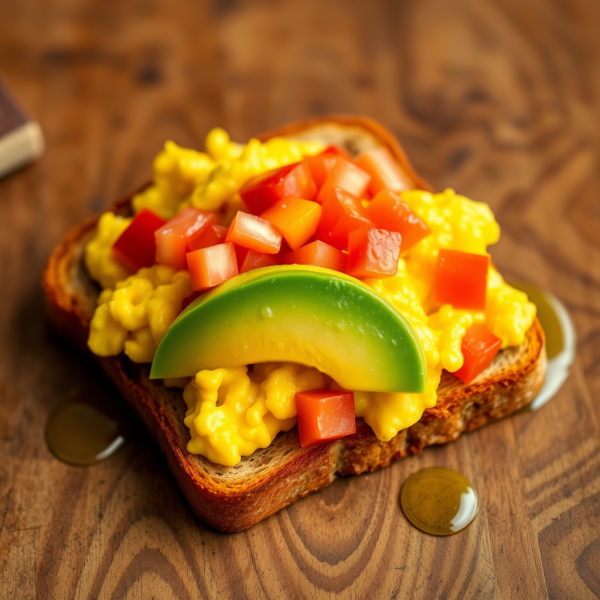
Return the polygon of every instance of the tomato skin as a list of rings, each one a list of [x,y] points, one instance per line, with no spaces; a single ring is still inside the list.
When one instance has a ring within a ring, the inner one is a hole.
[[[319,190],[323,185],[328,175],[335,165],[338,157],[343,158],[350,162],[352,159],[348,154],[334,145],[329,145],[320,155],[309,157],[305,157],[304,162],[309,169],[316,186]]]
[[[144,208],[135,216],[130,224],[112,246],[113,253],[122,263],[130,269],[135,272],[144,267],[148,267],[153,265],[155,261],[156,248],[155,237],[155,231],[165,225],[166,221],[148,209]]]
[[[437,305],[449,304],[458,309],[484,310],[486,303],[487,278],[490,261],[490,255],[481,255],[454,250],[440,248],[434,282],[434,300]]]
[[[484,326],[480,324],[473,324],[466,332],[463,338],[461,349],[464,357],[464,363],[462,367],[453,374],[465,383],[468,384],[490,365],[501,347],[502,341]]]
[[[215,223],[216,224],[211,224],[204,228],[201,232],[188,242],[188,251],[191,251],[211,246],[225,242],[228,230],[228,228]]]
[[[330,245],[318,240],[316,240],[290,253],[285,256],[285,264],[301,264],[317,266],[341,272],[345,272],[346,261],[347,257],[344,253]]]
[[[250,212],[255,215],[259,215],[283,198],[290,196],[312,201],[317,193],[317,189],[307,165],[303,162],[299,162],[276,169],[255,177],[246,183],[239,191],[241,197]]]
[[[238,275],[238,268],[234,245],[233,243],[223,243],[200,249],[190,252],[186,255],[188,267],[190,274],[192,289],[196,291],[202,291],[216,286]]]
[[[370,180],[370,176],[357,166],[341,157],[338,157],[335,164],[329,173],[317,196],[316,201],[322,204],[333,194],[335,188],[339,188],[349,193],[358,198],[363,196]]]
[[[354,393],[343,390],[310,390],[312,391],[299,392],[295,395],[297,414],[297,422],[301,446],[305,447],[323,444],[346,436],[356,432],[356,422],[354,398]]]
[[[271,223],[280,231],[292,250],[299,248],[305,244],[315,233],[321,217],[322,209],[318,203],[312,201],[290,197],[279,201],[260,216]]]
[[[369,191],[374,195],[386,188],[392,191],[399,192],[414,188],[414,184],[409,177],[402,169],[398,163],[393,157],[387,148],[379,147],[367,150],[361,153],[354,162],[358,166],[370,175],[371,179],[369,183]]]
[[[402,237],[401,252],[406,251],[430,234],[431,230],[427,224],[404,202],[399,194],[383,188],[373,199],[366,208],[366,213],[375,226],[400,233]]]
[[[279,254],[268,254],[257,252],[254,250],[235,245],[235,249],[239,273],[242,274],[255,269],[269,266],[273,266],[281,264],[281,258]]]
[[[345,250],[348,245],[348,235],[352,230],[374,225],[368,218],[365,210],[358,198],[339,188],[334,189],[323,205],[321,220],[318,227],[318,237],[323,241],[341,250]]]
[[[279,252],[282,241],[282,236],[278,229],[266,220],[254,215],[238,211],[229,228],[226,238],[226,242],[231,242],[243,247],[267,254],[275,254]]]
[[[347,274],[357,278],[365,278],[369,277],[382,278],[397,275],[401,238],[400,233],[374,228],[362,228],[349,233],[348,256],[346,270]]]
[[[207,225],[217,224],[217,216],[215,212],[202,210],[192,207],[186,207],[178,213],[163,226],[155,232],[156,246],[156,262],[180,270],[186,268],[186,255],[195,238],[200,236]]]

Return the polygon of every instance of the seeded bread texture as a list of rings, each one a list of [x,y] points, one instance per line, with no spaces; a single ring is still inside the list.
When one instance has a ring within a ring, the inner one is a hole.
[[[545,375],[546,363],[544,333],[536,320],[520,346],[501,351],[492,364],[469,385],[465,385],[449,373],[444,373],[438,391],[438,404],[426,411],[420,421],[388,442],[380,442],[362,419],[358,419],[356,433],[331,443],[311,448],[300,448],[297,429],[279,435],[270,446],[242,459],[238,465],[231,467],[214,464],[204,457],[187,453],[186,446],[191,434],[183,422],[186,407],[180,390],[167,389],[160,383],[148,379],[149,366],[135,364],[124,356],[97,359],[123,396],[143,420],[158,443],[185,496],[200,519],[218,530],[230,532],[243,530],[301,498],[328,485],[339,475],[356,475],[388,466],[392,461],[421,452],[427,445],[440,444],[456,439],[460,434],[504,417],[529,404],[539,391]],[[89,277],[83,263],[83,253],[86,243],[94,233],[98,217],[93,217],[70,231],[56,248],[48,261],[42,280],[48,317],[54,328],[79,347],[85,348],[89,326],[99,290]],[[264,140],[277,134],[297,139],[316,139],[340,145],[354,155],[369,147],[386,146],[421,189],[431,189],[415,173],[396,140],[382,127],[370,120],[354,117],[330,117],[293,124],[260,137]],[[130,213],[130,196],[114,204],[111,210],[124,214]]]

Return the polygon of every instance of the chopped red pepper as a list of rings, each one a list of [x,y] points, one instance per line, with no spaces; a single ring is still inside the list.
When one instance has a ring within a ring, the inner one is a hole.
[[[434,299],[437,304],[449,304],[458,309],[484,310],[486,304],[487,276],[490,263],[490,256],[475,254],[456,250],[442,249],[439,252],[434,284]]]
[[[413,188],[414,184],[400,166],[387,149],[383,147],[378,147],[367,150],[361,153],[354,163],[371,176],[369,184],[369,191],[374,195],[386,188],[390,190],[398,192]]]
[[[366,190],[371,177],[365,172],[352,163],[342,158],[337,158],[334,166],[328,174],[326,179],[317,196],[316,201],[322,204],[333,194],[335,188],[339,188],[353,195],[358,198],[361,198]]]
[[[156,248],[154,232],[163,226],[167,222],[165,220],[148,209],[144,208],[135,216],[130,224],[112,246],[112,249],[116,257],[126,266],[133,271],[137,271],[144,267],[149,267],[153,265],[155,261]]]
[[[317,240],[298,249],[293,252],[289,253],[285,256],[285,264],[301,264],[318,266],[342,272],[345,272],[346,259],[346,255],[339,250],[319,240]]]
[[[322,187],[329,173],[335,165],[338,157],[342,157],[348,161],[352,160],[350,156],[336,146],[328,146],[322,153],[316,156],[308,157],[304,157],[304,162],[307,166],[318,189]]]
[[[202,210],[192,207],[186,207],[155,232],[156,246],[156,262],[178,269],[186,269],[186,254],[194,245],[195,239],[201,236],[205,228],[209,225],[216,224],[217,216],[215,212]]]
[[[223,243],[189,252],[186,256],[192,287],[196,291],[202,291],[216,286],[238,275],[238,269],[236,255],[233,243]]]
[[[321,216],[322,208],[318,203],[312,201],[290,197],[279,201],[261,215],[262,218],[270,222],[280,231],[290,247],[294,250],[302,246],[315,234]]]
[[[190,252],[191,251],[211,246],[225,242],[228,230],[229,229],[218,224],[211,224],[205,228],[187,244]]]
[[[402,252],[406,251],[431,233],[429,226],[404,202],[399,194],[383,188],[367,206],[366,213],[375,226],[400,233],[402,237]]]
[[[301,446],[305,447],[317,445],[338,439],[356,432],[356,423],[354,397],[354,393],[343,390],[310,390],[312,391],[299,392],[295,395],[297,414],[297,422]]]
[[[239,246],[235,246],[238,268],[240,274],[259,268],[281,264],[281,259],[280,254],[268,254],[257,252],[253,250]]]
[[[320,239],[341,250],[346,250],[348,243],[348,233],[356,229],[373,225],[366,215],[365,209],[358,198],[347,192],[336,187],[323,205],[322,217],[318,227],[318,234]]]
[[[275,254],[279,252],[282,240],[282,236],[278,229],[269,222],[257,216],[238,211],[229,228],[226,239],[227,242],[232,242],[240,246],[252,249],[258,252],[270,254]]]
[[[494,358],[500,349],[502,341],[484,326],[480,324],[473,324],[466,332],[463,338],[461,349],[464,359],[463,366],[453,374],[467,384],[469,383],[491,364]]]
[[[268,172],[255,177],[246,183],[240,190],[240,195],[251,214],[259,215],[283,198],[290,196],[310,200],[315,198],[317,190],[309,169],[304,163],[295,163]]]
[[[363,228],[353,231],[349,234],[348,255],[346,273],[354,277],[363,278],[371,277],[380,278],[389,277],[397,274],[401,237],[400,233],[374,228]]]

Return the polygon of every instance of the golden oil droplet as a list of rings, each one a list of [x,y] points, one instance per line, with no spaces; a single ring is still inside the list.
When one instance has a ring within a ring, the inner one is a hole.
[[[47,421],[45,435],[47,444],[51,452],[59,459],[66,463],[79,466],[85,466],[99,463],[113,455],[126,441],[128,427],[125,413],[115,404],[91,393],[77,392],[54,409]]]
[[[431,467],[419,471],[411,475],[405,482],[402,488],[400,499],[402,510],[409,521],[420,530],[432,535],[443,536],[455,534],[467,527],[477,515],[479,504],[477,495],[469,480],[458,472],[448,468],[438,467]]]

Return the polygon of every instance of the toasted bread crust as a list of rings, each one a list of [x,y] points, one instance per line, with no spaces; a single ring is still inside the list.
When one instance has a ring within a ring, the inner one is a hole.
[[[427,410],[420,421],[387,443],[380,442],[362,419],[357,419],[357,433],[325,445],[309,448],[300,448],[296,429],[279,435],[270,447],[242,460],[236,467],[223,467],[186,451],[189,433],[183,422],[185,406],[180,392],[167,391],[161,384],[149,380],[147,367],[134,364],[123,355],[111,358],[96,358],[128,402],[139,414],[160,446],[181,488],[193,509],[204,522],[221,531],[241,531],[310,493],[329,485],[337,475],[357,474],[382,468],[405,456],[421,452],[425,446],[454,440],[461,434],[508,415],[532,401],[542,384],[546,366],[544,333],[536,320],[521,346],[502,351],[491,366],[467,387],[450,374],[445,373],[439,388],[437,406]],[[69,232],[51,255],[44,272],[42,281],[49,320],[58,331],[80,347],[85,348],[90,320],[95,306],[97,289],[89,279],[82,264],[83,248],[95,229],[98,217],[86,221]],[[379,125],[370,120],[352,117],[329,117],[291,125],[260,137],[265,140],[275,135],[294,137],[311,132],[318,137],[320,128],[328,128],[326,138],[350,130],[356,138],[363,131],[368,144],[386,145],[422,190],[430,187],[415,174],[397,141]],[[130,196],[112,205],[112,209],[124,214],[129,211]]]

